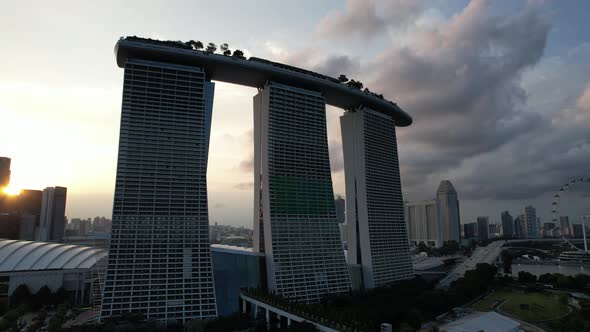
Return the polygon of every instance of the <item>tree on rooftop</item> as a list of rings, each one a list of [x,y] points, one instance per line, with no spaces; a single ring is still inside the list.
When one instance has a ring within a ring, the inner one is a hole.
[[[220,50],[224,52],[228,50],[229,48],[228,44],[226,43],[222,43],[224,44],[221,44],[219,48],[220,48]]]
[[[345,76],[347,75],[341,74],[340,74],[338,78],[338,82],[339,80],[342,83],[346,83],[349,79]]]
[[[206,48],[206,52],[210,53],[214,53],[217,49],[217,48],[216,44],[212,43],[209,43]]]
[[[241,50],[237,49],[233,51],[233,56],[239,58],[243,59],[245,58],[244,54]]]

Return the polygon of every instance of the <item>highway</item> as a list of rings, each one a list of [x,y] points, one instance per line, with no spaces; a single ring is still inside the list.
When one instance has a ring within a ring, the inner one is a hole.
[[[458,279],[464,275],[466,271],[474,269],[478,263],[485,263],[492,264],[498,257],[502,251],[502,247],[507,241],[500,240],[502,241],[495,241],[484,247],[478,247],[469,258],[460,264],[445,277],[446,278],[441,279],[438,285],[439,288],[448,288],[452,282]]]

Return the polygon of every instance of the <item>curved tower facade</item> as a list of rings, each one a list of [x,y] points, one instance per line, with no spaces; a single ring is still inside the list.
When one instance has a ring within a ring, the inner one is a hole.
[[[405,220],[400,178],[395,125],[394,120],[389,116],[364,107],[355,111],[350,111],[341,117],[341,124],[345,174],[346,198],[346,213],[348,225],[348,262],[351,266],[353,284],[357,287],[372,289],[389,283],[414,277]]]
[[[459,244],[461,239],[459,203],[457,193],[452,183],[448,180],[442,180],[438,188],[436,196],[438,211],[442,234],[442,241],[455,241]]]
[[[325,101],[321,93],[270,82],[254,97],[255,187],[255,238],[254,249],[265,253],[268,285],[269,289],[292,300],[306,302],[316,302],[326,295],[350,291],[350,280],[341,244],[334,199],[328,150],[325,107]]]
[[[101,313],[101,318],[132,312],[143,313],[148,319],[184,321],[217,316],[208,234],[208,214],[206,178],[209,136],[214,86],[205,79],[205,73],[201,68],[167,63],[129,59],[125,67],[117,173],[114,200],[111,237]]]

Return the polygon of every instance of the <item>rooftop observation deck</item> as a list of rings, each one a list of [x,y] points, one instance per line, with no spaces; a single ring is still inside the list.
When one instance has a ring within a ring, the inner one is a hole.
[[[133,37],[128,37],[118,41],[115,48],[116,57],[118,66],[123,68],[129,58],[134,58],[201,67],[204,70],[208,79],[257,88],[263,87],[267,81],[272,81],[309,90],[322,92],[327,104],[347,110],[351,110],[363,106],[392,116],[396,125],[402,127],[409,126],[413,119],[396,104],[381,98],[374,94],[365,92],[341,83],[337,79],[310,71],[262,59],[252,57],[248,59],[211,53],[195,50],[179,42],[164,42]]]

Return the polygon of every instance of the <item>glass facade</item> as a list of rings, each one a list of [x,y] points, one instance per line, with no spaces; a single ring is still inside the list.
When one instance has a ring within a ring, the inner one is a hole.
[[[218,314],[222,316],[233,314],[239,312],[239,297],[241,288],[253,288],[264,287],[265,274],[264,265],[264,255],[259,253],[255,253],[245,248],[228,249],[227,246],[219,245],[212,245],[211,252]]]
[[[369,109],[364,108],[354,111],[350,111],[341,117],[345,170],[347,219],[349,223],[348,263],[362,266],[363,284],[365,288],[372,288],[396,281],[414,277],[409,248],[408,237],[404,215],[404,210],[400,179],[395,126],[393,119],[389,116]]]
[[[259,209],[255,214],[255,234],[259,250],[265,251],[268,271],[269,289],[296,301],[314,302],[329,294],[345,292],[350,289],[350,280],[341,245],[333,192],[327,142],[325,100],[319,93],[270,82],[254,99],[255,109],[255,206]]]
[[[101,317],[117,316],[129,312],[144,313],[149,319],[186,321],[190,319],[216,317],[216,308],[208,233],[208,213],[206,180],[208,145],[213,96],[213,85],[205,80],[205,73],[200,68],[130,59],[125,66],[117,172],[112,223],[112,232],[101,313]]]

